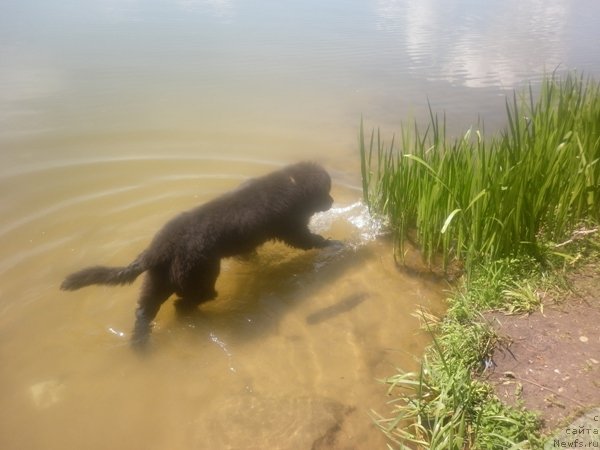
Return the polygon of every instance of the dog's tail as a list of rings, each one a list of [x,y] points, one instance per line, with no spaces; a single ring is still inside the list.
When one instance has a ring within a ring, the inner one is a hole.
[[[117,267],[95,266],[86,268],[68,275],[59,287],[63,290],[76,290],[86,286],[95,284],[106,285],[117,285],[130,284],[143,272],[147,270],[142,253],[139,257],[126,267]]]

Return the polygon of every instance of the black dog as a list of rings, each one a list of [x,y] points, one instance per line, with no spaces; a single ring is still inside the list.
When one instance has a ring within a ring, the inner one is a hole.
[[[87,268],[69,275],[60,286],[64,290],[74,290],[93,284],[117,285],[131,283],[144,271],[146,275],[138,304],[132,341],[133,345],[144,345],[147,341],[153,320],[162,304],[174,293],[179,297],[178,308],[190,308],[216,297],[215,283],[220,271],[220,258],[248,253],[268,240],[280,240],[293,247],[302,249],[321,248],[333,242],[310,232],[308,225],[311,216],[316,212],[328,210],[334,201],[330,195],[331,179],[327,172],[317,164],[303,162],[295,164],[242,184],[239,188],[194,209],[180,214],[166,224],[156,235],[148,248],[126,267],[114,267],[96,266]]]

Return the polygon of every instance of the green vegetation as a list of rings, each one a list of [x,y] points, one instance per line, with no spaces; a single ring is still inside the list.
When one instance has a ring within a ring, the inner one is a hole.
[[[490,261],[515,254],[526,253],[540,258],[543,242],[562,239],[580,220],[600,219],[600,84],[570,75],[563,80],[552,78],[544,80],[537,102],[531,90],[519,102],[517,94],[506,106],[508,122],[506,130],[488,141],[479,132],[470,130],[459,140],[447,140],[445,132],[445,118],[441,122],[432,112],[429,126],[422,133],[417,126],[402,128],[400,149],[393,141],[388,146],[374,132],[367,144],[361,124],[360,149],[365,202],[375,211],[387,216],[397,238],[398,251],[403,254],[403,245],[411,230],[416,232],[416,240],[430,265],[438,255],[444,268],[453,260],[463,261],[468,271],[474,267],[473,261]]]
[[[485,273],[474,275],[475,282],[467,286],[466,281],[449,301],[449,308],[445,318],[439,321],[423,312],[418,314],[433,337],[433,345],[427,350],[419,373],[397,373],[384,381],[390,385],[389,393],[394,396],[394,418],[386,418],[376,415],[376,421],[389,439],[400,446],[410,443],[420,448],[433,449],[467,449],[540,448],[542,440],[537,433],[538,425],[535,415],[520,408],[510,408],[502,404],[494,395],[491,388],[485,381],[485,372],[493,366],[492,355],[494,349],[504,346],[502,340],[480,315],[480,311],[499,305],[500,301],[507,312],[514,306],[509,297],[522,289],[520,284],[524,276],[530,286],[532,302],[517,301],[519,310],[528,311],[539,307],[538,288],[554,285],[538,275],[530,277],[535,268],[531,259],[506,258],[482,269]]]
[[[387,146],[374,131],[367,143],[361,123],[360,148],[364,198],[372,212],[387,217],[395,237],[395,249],[402,260],[405,240],[412,239],[420,246],[425,261],[431,266],[464,268],[463,284],[451,295],[447,317],[440,321],[421,311],[420,316],[433,337],[433,343],[424,356],[419,373],[399,373],[386,380],[394,397],[394,418],[376,417],[377,423],[391,440],[400,446],[436,449],[456,449],[539,448],[541,444],[534,415],[520,408],[509,408],[496,399],[489,385],[482,381],[490,365],[493,349],[503,345],[501,340],[482,318],[481,312],[496,308],[511,313],[529,312],[542,307],[543,291],[562,287],[556,270],[576,259],[563,244],[577,226],[600,221],[600,84],[569,74],[561,80],[555,77],[545,79],[536,98],[531,87],[525,95],[514,95],[506,107],[508,124],[505,130],[487,141],[479,131],[470,130],[459,140],[446,139],[445,122],[430,112],[430,125],[422,132],[416,124],[402,130],[399,148],[394,140]]]

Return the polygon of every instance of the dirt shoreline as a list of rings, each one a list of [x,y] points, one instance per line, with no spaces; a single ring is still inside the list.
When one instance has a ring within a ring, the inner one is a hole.
[[[575,418],[600,405],[600,264],[594,263],[582,267],[570,274],[568,278],[572,291],[561,298],[545,298],[543,310],[524,316],[510,316],[499,313],[486,315],[500,335],[507,339],[508,345],[506,349],[498,349],[493,356],[495,366],[488,376],[488,380],[493,386],[498,397],[510,406],[520,402],[528,409],[537,412],[542,422],[542,433],[548,434],[571,423]]]

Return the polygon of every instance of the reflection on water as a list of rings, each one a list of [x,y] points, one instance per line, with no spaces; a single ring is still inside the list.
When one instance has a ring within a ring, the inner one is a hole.
[[[555,69],[560,65],[572,66],[570,52],[575,31],[570,26],[577,10],[583,6],[568,3],[561,0],[533,1],[512,0],[501,2],[487,2],[485,6],[476,1],[449,2],[440,0],[426,0],[415,2],[396,0],[379,0],[377,10],[380,17],[378,24],[380,28],[397,36],[403,44],[410,61],[409,70],[423,74],[427,79],[475,88],[489,86],[511,88]],[[585,55],[583,60],[590,60],[597,65],[599,61],[592,55]]]
[[[501,125],[504,92],[557,67],[579,69],[596,75],[600,70],[598,18],[600,5],[596,0],[581,0],[577,2],[521,0],[479,2],[472,0],[391,0],[318,2],[235,1],[90,1],[78,7],[67,3],[34,0],[10,1],[0,20],[3,33],[0,42],[0,139],[36,133],[46,135],[166,132],[190,135],[198,142],[213,136],[239,146],[278,134],[290,138],[314,136],[313,144],[342,154],[354,145],[355,129],[361,114],[372,123],[396,125],[410,113],[419,117],[428,97],[435,108],[466,116],[470,124],[480,112],[492,125]]]
[[[361,202],[356,133],[360,118],[393,129],[410,113],[418,119],[427,117],[426,98],[435,109],[447,109],[458,131],[481,113],[490,129],[502,124],[505,92],[559,66],[600,73],[599,27],[600,3],[594,0],[564,1],[376,0],[279,2],[268,0],[111,0],[79,2],[7,0],[0,18],[0,270],[0,447],[8,449],[120,448],[139,449],[205,448],[288,449],[383,448],[382,438],[368,420],[369,409],[385,409],[382,387],[374,381],[398,367],[413,369],[426,341],[410,314],[419,304],[440,312],[443,284],[397,271],[380,223],[371,219]],[[127,345],[139,283],[121,288],[93,287],[68,296],[57,289],[65,274],[92,263],[123,265],[147,245],[156,230],[172,216],[285,163],[301,159],[317,159],[333,173],[335,208],[311,222],[317,232],[346,242],[346,247],[300,253],[272,243],[247,260],[225,260],[217,286],[219,298],[180,320],[169,303],[161,309],[153,335],[154,352],[146,359],[135,358]]]

